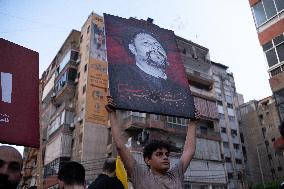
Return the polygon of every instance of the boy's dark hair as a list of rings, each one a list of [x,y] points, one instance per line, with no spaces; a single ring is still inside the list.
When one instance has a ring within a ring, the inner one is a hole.
[[[164,148],[168,150],[169,153],[171,148],[171,147],[169,143],[167,141],[159,140],[153,140],[151,141],[147,144],[146,145],[143,150],[143,158],[146,159],[144,158],[148,158],[150,159],[154,151],[158,150],[156,149],[160,149]]]
[[[107,172],[108,173],[113,173],[116,169],[116,159],[114,158],[107,158],[104,163],[103,167],[103,171]]]
[[[282,137],[284,138],[284,121],[282,121],[279,127],[279,130]]]
[[[74,161],[69,161],[71,162],[68,162],[64,165],[62,167],[59,171],[58,174],[58,179],[62,181],[67,185],[83,185],[84,187],[85,181],[85,170],[83,166],[79,163]]]

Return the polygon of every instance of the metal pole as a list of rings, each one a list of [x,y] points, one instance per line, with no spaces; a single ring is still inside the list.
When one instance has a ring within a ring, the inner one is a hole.
[[[258,159],[261,173],[262,180],[263,188],[265,189],[265,185],[264,180],[262,168],[260,158],[258,148],[258,144],[256,147]]]

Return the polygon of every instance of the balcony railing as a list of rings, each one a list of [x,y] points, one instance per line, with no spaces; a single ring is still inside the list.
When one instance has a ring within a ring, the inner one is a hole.
[[[199,71],[194,70],[186,66],[185,65],[186,73],[187,73],[192,76],[199,78],[204,78],[202,79],[209,81],[207,82],[213,83],[214,81],[213,76],[209,75],[209,73],[207,74],[208,73],[203,73]]]
[[[66,100],[74,96],[75,90],[75,81],[77,73],[76,69],[72,68],[70,68],[66,70],[61,77],[58,78],[55,83],[55,92],[53,96],[53,99],[54,97],[56,103],[60,104]]]
[[[201,130],[197,130],[197,136],[199,136],[199,137],[208,139],[217,141],[221,141],[221,137],[220,133],[216,132],[213,130],[207,130],[205,131]]]
[[[68,157],[60,157],[53,160],[53,161],[49,163],[45,166],[44,167],[44,178],[46,178],[53,175],[57,175],[59,170],[64,164],[66,162],[70,160],[70,158]]]

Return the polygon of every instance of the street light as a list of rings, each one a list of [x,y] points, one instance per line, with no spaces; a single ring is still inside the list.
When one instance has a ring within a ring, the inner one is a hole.
[[[264,180],[262,168],[260,158],[258,148],[260,145],[263,145],[261,144],[257,144],[256,147],[258,159],[259,164],[260,168],[261,175],[262,179],[263,188],[265,189],[265,185]]]

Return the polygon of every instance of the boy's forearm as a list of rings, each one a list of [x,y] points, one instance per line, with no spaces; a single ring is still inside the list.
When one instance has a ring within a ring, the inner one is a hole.
[[[189,166],[190,162],[192,159],[194,155],[196,146],[196,121],[193,121],[189,123],[188,126],[187,134],[184,146],[183,152],[181,157],[181,161],[183,165],[183,169],[185,172],[188,166]]]
[[[185,143],[184,147],[184,151],[189,155],[193,157],[194,153],[195,153],[196,145],[196,122],[192,123],[189,123],[188,125],[188,129]]]
[[[125,145],[125,141],[124,143],[122,131],[117,122],[116,118],[116,114],[114,114],[112,113],[110,118],[111,122],[111,131],[117,151],[121,158],[128,173],[131,174],[134,163],[134,159],[128,148]]]

